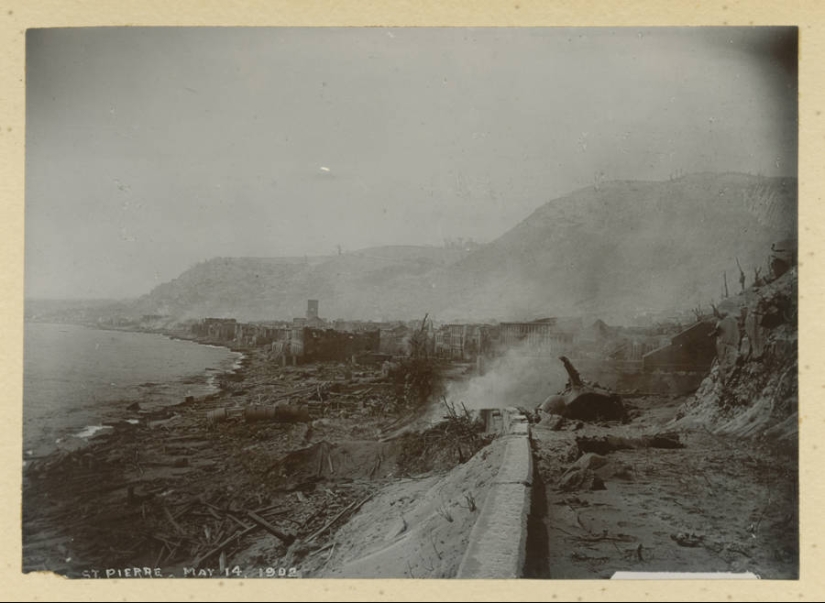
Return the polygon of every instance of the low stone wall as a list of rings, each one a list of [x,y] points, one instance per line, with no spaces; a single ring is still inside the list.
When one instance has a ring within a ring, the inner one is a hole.
[[[515,407],[502,410],[502,438],[507,438],[507,446],[503,461],[478,518],[471,531],[469,544],[461,563],[456,577],[468,579],[487,578],[520,578],[525,562],[527,531],[527,523],[530,507],[533,469],[530,442],[530,430],[527,418]]]

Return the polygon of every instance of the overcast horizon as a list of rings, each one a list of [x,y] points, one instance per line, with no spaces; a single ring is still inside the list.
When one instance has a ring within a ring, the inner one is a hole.
[[[732,172],[791,177],[797,176],[796,29],[786,28],[488,28],[89,28],[27,31],[27,110],[25,298],[125,299],[142,295],[199,262],[215,257],[330,255],[380,245],[439,245],[448,237],[492,241],[548,201],[603,180],[662,180],[698,172]]]

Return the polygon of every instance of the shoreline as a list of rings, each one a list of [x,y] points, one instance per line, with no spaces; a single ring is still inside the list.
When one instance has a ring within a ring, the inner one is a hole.
[[[228,368],[217,365],[204,366],[196,371],[182,374],[170,379],[152,380],[130,386],[131,391],[107,400],[103,400],[91,406],[82,406],[77,409],[88,417],[82,424],[48,427],[49,435],[32,436],[35,440],[26,442],[24,437],[21,450],[24,469],[31,460],[87,447],[97,438],[103,437],[118,424],[140,422],[142,412],[177,406],[181,401],[189,397],[204,398],[220,394],[225,379],[236,380],[238,372],[245,368],[248,351],[212,342],[201,341],[194,337],[182,337],[174,330],[155,330],[124,328],[110,328],[81,323],[40,321],[27,321],[33,324],[72,327],[97,331],[112,331],[160,336],[171,341],[187,342],[227,351],[230,355],[225,362],[232,362]]]
[[[267,577],[266,568],[292,570],[302,577],[355,577],[361,570],[374,577],[451,577],[448,569],[463,554],[470,525],[452,521],[482,502],[481,481],[448,481],[470,458],[482,463],[494,447],[471,447],[444,426],[415,426],[416,414],[396,407],[397,384],[376,369],[331,362],[281,367],[265,349],[252,349],[217,393],[144,412],[140,425],[121,422],[110,432],[90,439],[88,448],[39,460],[24,474],[23,571],[47,570],[70,577],[130,577],[125,568],[150,568],[159,577]],[[626,401],[632,420],[626,424],[541,419],[534,427],[533,463],[539,511],[526,535],[553,545],[531,560],[530,578],[552,578],[548,571],[574,578],[605,578],[604,559],[620,569],[645,569],[652,562],[669,569],[668,555],[684,555],[692,571],[749,570],[769,578],[791,578],[800,547],[786,528],[794,522],[796,472],[789,470],[785,447],[759,439],[738,439],[672,423],[684,401],[673,396],[630,396]],[[593,456],[571,454],[580,436],[625,437],[676,428],[686,446],[652,452],[646,448],[613,451],[604,464],[590,467],[607,483],[606,489],[577,486],[569,479],[574,468]],[[406,552],[427,555],[406,566],[376,552],[401,542],[424,546]],[[699,539],[708,533],[704,549],[681,551],[680,534],[695,533]],[[614,545],[618,537],[643,544],[645,552],[619,556]],[[423,532],[418,521],[430,523],[447,542],[414,541]],[[456,489],[455,500],[438,500],[444,481]],[[268,408],[290,410],[279,417],[260,412]],[[770,489],[773,483],[783,484],[781,501]],[[701,479],[686,479],[683,467],[688,466]],[[433,500],[442,506],[418,512]],[[593,546],[604,548],[593,558]]]
[[[275,476],[260,466],[326,441],[347,441],[355,431],[376,439],[383,426],[398,425],[398,416],[381,414],[363,419],[364,403],[343,407],[332,390],[351,398],[345,391],[392,388],[388,382],[369,386],[381,373],[377,370],[348,381],[345,369],[335,363],[285,367],[276,366],[265,350],[232,350],[243,355],[236,360],[233,370],[216,375],[217,391],[156,409],[138,409],[139,423],[135,424],[124,407],[120,417],[100,423],[107,428],[72,449],[58,450],[40,458],[33,458],[23,472],[23,571],[48,570],[75,578],[116,558],[118,567],[164,567],[165,575],[178,575],[183,567],[196,561],[198,555],[166,546],[163,560],[158,563],[157,540],[141,538],[139,534],[167,521],[165,508],[184,508],[202,499],[211,513],[226,508],[226,493],[243,498],[245,507],[260,509],[266,498],[300,514],[308,507],[297,498],[288,475]],[[332,404],[323,412],[337,414],[337,421],[253,422],[230,420],[215,424],[207,418],[211,411],[229,407],[241,409],[260,404],[301,404],[305,409],[319,395]],[[340,507],[318,501],[318,507],[307,510],[304,524],[316,531]],[[338,495],[348,497],[366,494],[377,485],[351,484]],[[131,548],[115,553],[101,550],[114,534]],[[123,525],[143,526],[124,534]],[[304,485],[304,499],[314,496]],[[264,482],[273,482],[282,484],[270,489]]]

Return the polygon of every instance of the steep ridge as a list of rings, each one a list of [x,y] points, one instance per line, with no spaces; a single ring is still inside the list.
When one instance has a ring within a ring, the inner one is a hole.
[[[724,270],[731,285],[735,282],[737,257],[747,272],[766,263],[766,251],[774,241],[796,236],[796,180],[764,179],[738,174],[697,174],[669,182],[611,182],[597,188],[584,189],[546,204],[503,236],[449,268],[436,285],[449,290],[450,306],[474,308],[487,315],[528,318],[551,314],[594,314],[621,321],[641,312],[685,308],[719,298]]]

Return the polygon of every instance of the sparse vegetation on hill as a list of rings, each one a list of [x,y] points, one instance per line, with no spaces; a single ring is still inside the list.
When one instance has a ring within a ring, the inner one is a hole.
[[[792,179],[768,179],[736,174],[697,174],[666,182],[611,182],[578,191],[545,204],[503,236],[452,266],[434,283],[456,314],[472,309],[482,315],[533,318],[552,312],[557,315],[596,314],[613,323],[624,323],[639,312],[676,310],[719,298],[722,273],[727,270],[732,280],[738,258],[749,275],[755,266],[762,266],[771,243],[796,235],[796,181]],[[427,307],[436,308],[437,293]]]
[[[797,402],[798,398],[798,366],[797,343],[798,336],[796,304],[797,270],[793,268],[774,282],[725,300],[720,311],[740,320],[742,340],[736,358],[727,367],[717,359],[697,392],[681,409],[679,424],[688,425],[695,424],[702,425],[716,433],[744,437],[763,437],[795,444],[798,430]]]

